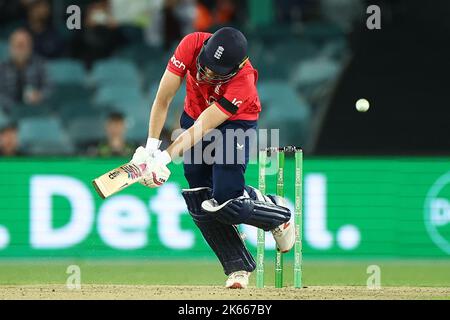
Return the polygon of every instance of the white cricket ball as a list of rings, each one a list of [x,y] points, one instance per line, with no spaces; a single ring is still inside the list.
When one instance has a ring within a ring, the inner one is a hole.
[[[361,112],[365,112],[369,109],[370,105],[368,101],[369,100],[363,99],[359,99],[356,103],[356,107],[357,111]]]

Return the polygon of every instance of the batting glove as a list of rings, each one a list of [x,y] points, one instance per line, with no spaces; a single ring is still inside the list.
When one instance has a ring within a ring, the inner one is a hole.
[[[161,144],[161,140],[149,137],[147,140],[146,146],[145,148],[147,152],[148,152],[150,156],[154,156],[154,154],[159,148]]]
[[[159,147],[161,143],[161,141],[157,139],[148,137],[147,141],[146,146],[145,148],[141,146],[137,148],[134,154],[133,155],[131,162],[136,165],[138,166],[141,164],[147,163],[151,158],[153,158],[158,151],[160,152]]]
[[[155,150],[152,156],[150,156],[147,150],[143,147],[139,147],[134,154],[131,162],[138,165],[141,164],[145,164],[146,168],[142,177],[139,183],[147,187],[151,188],[155,188],[160,186],[170,178],[171,171],[167,168],[167,164],[171,162],[171,158],[167,151],[162,152],[159,150]]]

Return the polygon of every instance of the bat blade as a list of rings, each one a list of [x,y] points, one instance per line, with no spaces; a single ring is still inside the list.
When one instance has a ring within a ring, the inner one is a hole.
[[[145,171],[146,165],[144,164],[139,165],[139,166],[132,163],[126,163],[121,166],[114,169],[98,177],[92,181],[94,187],[99,196],[104,199],[126,188],[139,181],[142,176],[144,171]]]

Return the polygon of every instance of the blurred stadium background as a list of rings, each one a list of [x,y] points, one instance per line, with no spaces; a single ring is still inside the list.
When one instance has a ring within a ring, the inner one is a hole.
[[[223,284],[221,270],[190,219],[179,191],[186,185],[180,165],[172,165],[171,181],[156,191],[135,186],[106,201],[98,199],[90,184],[92,178],[128,160],[135,148],[146,141],[149,111],[161,76],[178,42],[185,34],[195,31],[213,31],[226,24],[240,28],[248,38],[250,59],[259,73],[258,89],[263,106],[260,128],[281,128],[280,143],[302,146],[305,152],[304,200],[304,229],[305,285],[366,285],[368,265],[380,265],[383,286],[450,286],[450,168],[449,111],[446,100],[450,48],[445,42],[450,34],[449,5],[446,1],[426,1],[300,0],[141,0],[77,1],[23,0],[0,2],[0,201],[0,284],[26,284],[65,283],[65,268],[72,263],[81,265],[87,283],[161,284]],[[184,93],[183,87],[172,103],[163,135],[164,144],[168,143],[183,107]],[[68,30],[66,8],[74,3],[81,8],[83,27],[79,30]],[[366,24],[369,4],[381,6],[381,30],[368,30]],[[354,106],[359,97],[369,99],[372,108],[366,113],[358,113]],[[244,227],[250,249],[255,252],[256,229]],[[251,164],[246,177],[252,185],[257,183],[257,167]],[[286,181],[292,178],[293,160],[287,159]],[[293,186],[286,182],[288,199],[293,199]],[[291,272],[285,271],[287,285],[293,281]],[[267,269],[268,284],[273,278],[273,271]]]

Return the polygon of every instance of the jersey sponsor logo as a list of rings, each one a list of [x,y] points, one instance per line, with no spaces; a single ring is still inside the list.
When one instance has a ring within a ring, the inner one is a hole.
[[[218,96],[220,93],[220,89],[221,85],[220,84],[216,86],[214,90],[214,91]]]
[[[174,55],[173,55],[171,59],[170,60],[174,66],[180,69],[181,69],[185,70],[186,68],[185,64],[179,60],[176,59]]]
[[[222,46],[218,46],[217,50],[215,52],[214,57],[218,60],[220,60],[222,55],[224,51],[224,48]]]
[[[239,100],[238,100],[235,98],[230,102],[236,106],[238,106],[243,102]]]

